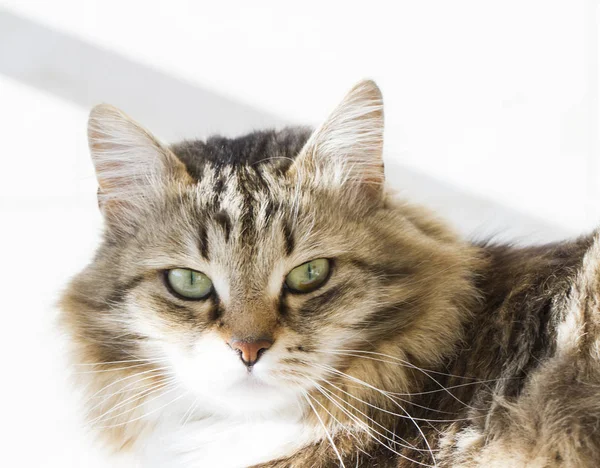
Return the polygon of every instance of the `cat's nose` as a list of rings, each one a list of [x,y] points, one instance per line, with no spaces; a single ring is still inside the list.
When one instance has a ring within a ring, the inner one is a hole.
[[[257,362],[264,352],[272,346],[272,341],[268,340],[242,340],[233,339],[229,343],[232,349],[238,352],[243,363],[249,368],[253,366]]]

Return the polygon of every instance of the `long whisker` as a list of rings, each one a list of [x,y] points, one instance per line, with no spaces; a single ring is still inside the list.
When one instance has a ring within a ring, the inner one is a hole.
[[[138,379],[136,379],[129,383],[119,388],[120,389],[108,395],[104,394],[99,394],[88,397],[88,402],[95,399],[102,398],[102,399],[117,395],[120,393],[123,393],[130,390],[131,387],[143,382],[154,379],[158,379],[162,377],[162,373],[158,374],[151,374]],[[173,375],[169,372],[163,375]],[[106,387],[101,390],[103,390],[109,387]]]
[[[465,421],[470,421],[475,418],[482,417],[486,417],[485,415],[479,416],[474,416],[467,418],[445,419],[432,419],[412,417],[405,414],[401,414],[378,407],[355,396],[349,393],[345,392],[346,393],[353,398],[358,400],[368,406],[391,415],[410,420],[417,421],[439,423],[445,423]],[[399,407],[406,413],[406,410],[388,394],[388,392],[382,390],[354,377],[348,375],[331,367],[328,371],[344,377],[352,379],[352,380],[360,383],[368,388],[374,389],[376,391],[392,401],[395,405]]]
[[[470,377],[451,374],[433,370],[426,370],[419,367],[410,362],[394,356],[382,353],[371,351],[362,350],[342,349],[335,349],[331,350],[327,350],[317,351],[319,352],[337,354],[343,353],[347,353],[366,354],[379,356],[388,358],[396,362],[412,368],[416,368],[421,371],[435,374],[450,377],[468,380],[473,380],[475,381],[480,380],[474,377]]]
[[[362,384],[371,389],[376,391],[384,396],[394,403],[397,407],[401,409],[408,419],[410,419],[422,437],[431,455],[434,465],[437,465],[436,460],[430,445],[425,435],[415,419],[406,411],[404,407],[397,402],[384,391],[365,382],[361,380],[337,370],[329,366],[324,366],[329,368],[329,370],[344,376],[349,379],[357,382]]]
[[[126,370],[142,367],[148,367],[153,363],[147,362],[136,364],[126,366],[111,368],[106,368],[91,370],[79,371],[75,373],[79,374],[91,374],[111,372]]]
[[[429,452],[426,450],[422,450],[411,444],[406,440],[397,436],[394,432],[390,430],[367,415],[349,402],[343,399],[337,395],[333,392],[315,383],[320,391],[326,391],[330,395],[334,397],[341,402],[346,404],[358,412],[366,418],[378,426],[404,443],[401,443],[396,440],[391,439],[372,428],[369,429],[376,431],[378,434],[397,445],[410,449],[418,451],[422,451]],[[341,392],[346,393],[342,389],[328,381],[324,379],[324,382]],[[359,420],[361,423],[366,424],[365,422]]]
[[[111,361],[106,361],[91,363],[79,363],[74,366],[80,367],[99,366],[116,364],[133,363],[152,363],[163,362],[167,360],[167,358],[161,358],[151,359],[142,358],[138,359],[125,360]]]
[[[327,392],[334,397],[344,403],[348,405],[369,420],[387,432],[397,437],[394,432],[390,430],[378,422],[371,418],[366,414],[350,403],[324,387],[320,385],[315,382],[313,382],[318,388],[323,390]],[[322,379],[325,383],[336,389],[341,392],[358,400],[366,404],[363,400],[348,393],[339,387],[325,379]],[[404,447],[416,450],[421,450],[416,447],[404,439],[397,438],[409,445],[405,445],[395,442]],[[372,407],[379,409],[378,407],[374,406]]]
[[[162,368],[155,368],[129,375],[111,382],[105,386],[89,397],[90,399],[109,388],[119,383],[133,378],[151,373],[159,373],[164,370],[169,368],[167,366]]]
[[[87,410],[89,414],[95,409],[100,406],[101,406],[110,399],[118,395],[127,393],[134,392],[158,385],[173,380],[173,378],[168,379],[170,380],[156,382],[152,380],[141,385],[133,388],[128,388],[139,383],[142,381],[147,380],[154,379],[156,376],[148,376],[144,378],[130,383],[116,392],[114,392],[108,395],[98,395],[95,399],[103,398],[93,406]]]
[[[196,409],[197,404],[198,400],[199,397],[196,397],[190,407],[186,412],[182,418],[181,426],[185,426],[193,414]]]
[[[114,425],[108,426],[99,426],[99,428],[107,429],[110,428],[114,428],[130,424],[141,419],[145,418],[150,415],[161,410],[187,395],[187,393],[183,393],[185,394],[180,395],[166,404],[160,407],[150,411],[138,417],[128,421]],[[163,394],[148,401],[148,402],[152,401],[169,393],[171,393],[179,389],[179,386],[176,387],[164,392]],[[117,416],[118,417],[122,415],[127,413],[127,411]],[[138,405],[135,409],[142,405]]]
[[[398,445],[402,447],[419,451],[424,451],[412,446],[406,445],[386,436],[375,429],[371,428],[363,421],[362,421],[342,406],[333,400],[319,389],[320,392],[330,401],[351,418],[362,426],[365,431],[370,437],[381,445],[385,447],[395,454],[413,463],[427,467],[431,467],[431,465],[416,461],[402,454],[380,440],[371,433],[372,431],[383,437],[394,445]],[[341,399],[339,400],[342,401],[361,413],[364,414],[358,410],[352,405]],[[329,393],[339,399],[334,393]],[[395,436],[394,433],[386,429],[389,432]]]
[[[161,383],[149,388],[150,389],[143,390],[129,397],[122,401],[118,404],[110,408],[101,415],[97,417],[90,421],[90,424],[93,424],[101,420],[113,412],[124,406],[129,402],[133,400],[138,400],[142,397],[146,397],[157,392],[162,390],[168,387],[173,386],[174,378],[166,382]],[[119,414],[118,417],[129,412],[134,410],[141,405],[150,401],[153,401],[153,399],[142,402],[133,408],[128,409],[124,412]]]
[[[478,409],[469,405],[461,400],[448,390],[438,381],[427,372],[429,372],[407,361],[405,361],[399,358],[394,358],[393,356],[389,356],[389,358],[399,362],[400,364],[413,369],[417,370],[422,373],[428,378],[430,379],[439,386],[440,386],[440,390],[446,393],[452,397],[452,398],[466,407],[473,410],[477,410]],[[353,357],[358,357],[392,364],[396,364],[396,362],[391,362],[367,356],[363,356],[359,354],[352,354],[358,352],[353,351],[349,353],[345,353],[345,355]],[[453,376],[449,374],[443,374],[441,375]],[[336,354],[335,350],[332,354]],[[371,354],[370,351],[366,353]],[[382,354],[380,353],[374,353],[377,354]],[[344,355],[343,353],[338,353]],[[436,372],[434,373],[441,374]]]
[[[446,391],[444,389],[448,390],[470,386],[477,385],[484,385],[496,382],[501,379],[490,379],[486,380],[482,380],[475,382],[469,382],[445,387],[433,390],[418,392],[407,393],[395,392],[388,392],[392,395],[403,396],[418,396],[442,392]]]
[[[340,462],[340,467],[345,468],[345,465],[339,451],[336,446],[334,442],[332,437],[323,421],[316,410],[314,406],[310,400],[310,395],[305,394],[306,401],[310,406],[323,428],[330,443]]]
[[[315,398],[310,396],[310,394],[306,394],[312,398],[314,402],[318,404],[326,413],[342,427],[346,426],[336,418],[325,406],[316,399]],[[356,435],[352,433],[352,431],[348,429],[347,433],[356,440],[358,444],[361,444],[361,442]],[[323,395],[327,398],[325,394]]]

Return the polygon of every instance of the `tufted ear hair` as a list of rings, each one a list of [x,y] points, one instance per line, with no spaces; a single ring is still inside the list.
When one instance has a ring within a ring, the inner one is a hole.
[[[98,196],[99,206],[109,224],[127,224],[136,211],[150,199],[161,192],[168,182],[191,180],[183,163],[166,147],[159,142],[154,136],[117,108],[106,104],[102,104],[93,108],[90,114],[88,124],[88,141],[99,185]]]
[[[315,130],[296,159],[290,170],[292,177],[317,184],[324,187],[347,188],[371,197],[381,197],[384,182],[383,153],[383,138],[384,124],[382,95],[377,85],[372,80],[365,80],[353,87],[321,126]]]

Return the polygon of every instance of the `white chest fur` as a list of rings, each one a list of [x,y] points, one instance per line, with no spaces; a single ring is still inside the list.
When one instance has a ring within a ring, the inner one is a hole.
[[[302,447],[315,440],[318,436],[315,431],[297,420],[284,419],[254,420],[244,421],[211,417],[197,421],[191,421],[182,426],[175,427],[164,424],[159,427],[145,445],[142,457],[142,468],[200,468],[208,467],[231,468],[243,468],[290,455]]]

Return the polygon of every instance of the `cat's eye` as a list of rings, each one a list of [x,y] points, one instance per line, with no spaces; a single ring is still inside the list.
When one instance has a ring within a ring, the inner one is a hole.
[[[212,293],[213,287],[212,282],[208,276],[200,272],[193,270],[181,268],[177,268],[166,271],[166,281],[171,291],[182,298],[192,300],[198,300],[206,298]]]
[[[329,276],[330,268],[330,260],[322,258],[313,260],[298,266],[292,270],[286,277],[285,282],[288,288],[295,292],[303,293],[312,291],[323,285]]]

